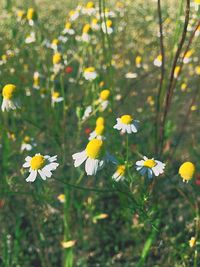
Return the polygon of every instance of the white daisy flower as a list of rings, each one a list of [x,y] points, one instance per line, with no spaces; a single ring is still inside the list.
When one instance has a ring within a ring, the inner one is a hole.
[[[86,43],[90,42],[90,38],[91,40],[89,33],[91,31],[91,27],[90,24],[85,24],[82,31],[82,35],[81,38],[83,42],[88,42]]]
[[[90,16],[94,14],[96,10],[93,2],[91,1],[89,1],[83,9],[82,7],[82,14],[89,15]]]
[[[54,39],[50,45],[50,48],[54,50],[56,52],[58,52],[59,48],[59,40],[58,39]]]
[[[144,155],[143,160],[136,161],[136,170],[140,172],[143,177],[146,173],[147,174],[149,179],[150,179],[154,176],[152,175],[158,176],[164,173],[164,169],[166,164],[162,163],[161,161],[155,160],[153,159],[155,158],[149,159],[145,156]]]
[[[94,139],[87,144],[86,149],[81,152],[76,153],[72,155],[72,157],[74,161],[74,165],[75,167],[79,167],[84,161],[85,163],[85,170],[88,176],[89,175],[95,175],[97,171],[103,167],[105,161],[103,145],[103,141],[102,140]]]
[[[155,58],[153,63],[154,63],[155,66],[160,67],[162,66],[162,55],[161,54],[159,55]]]
[[[85,79],[91,81],[95,79],[96,79],[97,75],[97,74],[94,67],[87,67],[89,68],[85,68],[83,75]]]
[[[71,23],[69,22],[68,21],[65,25],[65,29],[63,30],[63,34],[65,34],[74,35],[75,33],[74,29],[71,28]]]
[[[38,90],[40,88],[39,84],[40,78],[40,73],[36,71],[35,73],[34,71],[33,78],[33,88]]]
[[[122,181],[125,179],[125,176],[124,176],[126,168],[125,165],[119,165],[117,168],[117,169],[113,175],[112,178],[114,180],[117,182]]]
[[[32,141],[34,140],[28,136],[25,136],[21,146],[21,151],[27,150],[25,151],[31,151],[34,146],[36,146],[36,143]]]
[[[36,41],[36,37],[35,32],[31,32],[30,35],[28,35],[25,39],[25,43],[28,44],[32,43]]]
[[[100,29],[100,25],[98,23],[98,19],[96,18],[95,17],[92,21],[91,26],[92,30],[97,31]]]
[[[62,102],[64,98],[60,96],[60,93],[56,91],[54,91],[53,93],[52,91],[51,97],[51,101],[53,108],[55,104],[56,103]]]
[[[110,90],[106,89],[104,91],[103,89],[100,93],[100,94],[98,101],[99,105],[100,103],[101,111],[103,111],[107,108],[109,104],[109,100],[108,99],[110,95]]]
[[[129,134],[133,133],[137,133],[139,126],[139,121],[137,120],[133,120],[133,117],[130,115],[124,115],[119,118],[117,118],[117,123],[113,128],[118,130],[122,132],[122,133],[126,133],[127,132]]]
[[[107,33],[109,35],[113,33],[112,22],[111,20],[107,20],[107,21],[102,23],[102,31],[106,34]]]
[[[44,155],[38,154],[34,154],[36,155],[32,157],[28,156],[25,159],[26,162],[23,165],[24,168],[29,168],[29,173],[30,173],[26,180],[28,182],[34,182],[36,179],[38,172],[44,181],[46,178],[50,178],[52,175],[52,171],[56,170],[59,165],[59,163],[55,162],[57,159],[57,155],[51,157],[48,155],[42,156]]]
[[[95,139],[95,138],[100,140],[104,140],[105,138],[103,135],[105,128],[103,124],[99,125],[97,125],[94,131],[90,133],[89,140],[91,140]]]
[[[13,84],[8,84],[4,86],[2,91],[3,99],[2,105],[1,108],[3,112],[5,111],[14,110],[20,107],[18,99],[16,97],[16,91],[17,89],[15,85]]]
[[[79,11],[77,10],[71,10],[69,13],[69,20],[71,21],[75,21],[79,16]]]

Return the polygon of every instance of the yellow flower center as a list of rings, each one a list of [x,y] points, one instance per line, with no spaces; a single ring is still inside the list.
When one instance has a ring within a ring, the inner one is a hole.
[[[200,66],[197,66],[195,69],[195,71],[197,75],[200,75]]]
[[[86,148],[86,153],[88,157],[94,159],[98,159],[101,155],[102,150],[103,146],[103,142],[102,141],[97,139],[92,139],[94,140],[91,140],[88,144]]]
[[[96,121],[96,126],[103,125],[104,125],[105,120],[104,119],[103,117],[99,117]]]
[[[17,13],[17,15],[20,19],[21,18],[25,16],[25,12],[23,10],[19,10]]]
[[[53,64],[57,64],[61,62],[61,58],[62,58],[60,53],[55,53],[53,56]]]
[[[98,19],[94,18],[92,21],[92,24],[96,24],[95,25],[98,23]]]
[[[4,86],[3,89],[2,93],[3,97],[4,98],[8,100],[13,98],[14,95],[16,91],[16,86],[13,84],[8,84]]]
[[[53,92],[52,94],[52,98],[55,99],[57,99],[60,95],[60,93],[58,92]]]
[[[33,8],[29,8],[27,12],[27,18],[28,20],[32,20],[35,16],[36,14],[34,9]]]
[[[70,17],[74,15],[75,13],[74,9],[73,11],[72,9],[69,13],[69,15]]]
[[[186,162],[182,164],[179,169],[179,173],[181,177],[185,180],[189,180],[192,179],[193,176],[195,171],[195,167],[193,163],[189,162]]]
[[[137,56],[135,60],[136,65],[140,65],[142,60],[142,57],[141,56]]]
[[[178,75],[180,71],[180,66],[176,66],[174,72],[175,75]]]
[[[104,125],[98,125],[97,127],[96,125],[95,131],[97,135],[102,135],[104,131]]]
[[[94,7],[94,3],[91,1],[89,1],[86,6],[86,8],[88,8],[89,9]]]
[[[145,161],[143,165],[144,166],[150,168],[152,168],[156,166],[157,164],[153,159],[149,159]]]
[[[162,62],[162,55],[161,54],[157,56],[157,60],[161,62]]]
[[[65,25],[65,29],[70,29],[71,27],[71,23],[69,22],[68,21]]]
[[[100,96],[101,99],[103,100],[107,100],[110,95],[110,90],[104,89],[106,90],[101,91]]]
[[[119,165],[116,172],[117,172],[117,174],[121,176],[122,175],[124,175],[125,171],[125,165]]]
[[[57,45],[58,45],[59,41],[58,39],[54,39],[52,42],[52,44]]]
[[[133,118],[132,116],[128,115],[123,115],[123,117],[122,115],[120,119],[123,124],[130,124],[132,122]]]
[[[45,160],[44,156],[40,155],[37,155],[33,157],[32,158],[30,162],[30,165],[32,170],[37,170],[42,168],[45,164]]]
[[[29,136],[25,136],[24,139],[25,144],[26,143],[30,142],[30,137]]]
[[[90,29],[91,28],[89,24],[85,24],[87,25],[84,25],[83,29],[83,33],[88,33]]]
[[[107,27],[111,27],[112,25],[112,21],[111,20],[107,20],[106,23],[106,24]]]
[[[194,52],[194,50],[190,50],[186,53],[185,58],[190,58]],[[200,2],[200,0],[199,0],[199,4]]]
[[[85,68],[84,72],[94,72],[95,70],[95,68],[93,67],[87,67],[89,68]]]

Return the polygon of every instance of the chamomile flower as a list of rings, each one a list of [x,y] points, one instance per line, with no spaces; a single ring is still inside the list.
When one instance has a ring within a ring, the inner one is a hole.
[[[21,10],[18,10],[17,13],[17,21],[21,21],[20,22],[24,20],[26,18],[26,14],[25,11]]]
[[[79,16],[79,11],[77,10],[71,10],[69,13],[69,20],[71,21],[75,21]]]
[[[103,167],[105,161],[104,152],[104,144],[102,140],[94,139],[87,144],[86,149],[81,152],[76,153],[72,155],[72,157],[74,161],[74,165],[75,167],[79,167],[81,164],[85,162],[85,170],[88,176],[89,175],[95,175],[98,170]]]
[[[95,7],[94,2],[90,1],[86,4],[86,6],[82,9],[82,13],[90,16],[94,14],[95,12]]]
[[[162,55],[161,54],[159,55],[155,58],[153,63],[154,63],[155,66],[160,67],[162,66]]]
[[[103,134],[104,134],[105,128],[103,124],[99,124],[101,125],[97,125],[94,131],[90,133],[89,140],[95,139],[95,138],[100,140],[104,140],[105,138]]]
[[[29,151],[31,151],[34,146],[36,146],[36,143],[32,141],[34,140],[28,136],[25,136],[22,143],[21,147],[21,151],[26,151],[24,150]]]
[[[181,68],[179,67],[181,66],[176,66],[174,70],[174,78],[177,79],[180,73]]]
[[[57,161],[57,155],[52,157],[51,157],[48,155],[42,156],[44,155],[38,154],[34,154],[36,155],[32,157],[28,156],[25,158],[25,162],[23,165],[24,168],[29,168],[29,173],[30,173],[26,180],[28,182],[34,182],[36,179],[38,172],[44,181],[46,178],[50,178],[52,175],[52,171],[56,170],[59,165],[60,164],[54,161]]]
[[[34,43],[36,41],[36,37],[35,32],[31,32],[25,39],[25,43],[27,44]]]
[[[97,75],[97,74],[94,67],[87,67],[89,68],[85,68],[84,71],[83,75],[85,79],[91,81],[95,79],[96,79]]]
[[[192,49],[188,51],[185,55],[183,59],[183,63],[186,64],[190,62],[191,62],[192,58],[191,59],[192,54],[193,56],[194,50]]]
[[[98,20],[99,19],[96,18],[92,19],[92,21],[91,26],[92,30],[96,31],[100,29],[100,24],[99,26]]]
[[[32,8],[29,8],[27,12],[27,16],[26,16],[30,26],[33,26],[35,22],[37,19],[37,15],[36,11]]]
[[[51,44],[50,46],[56,53],[59,49],[59,40],[57,39],[53,39],[52,43]]]
[[[61,203],[65,203],[66,197],[65,199],[65,194],[60,194],[60,196],[59,194],[57,198],[60,202]]]
[[[113,175],[112,178],[114,180],[117,182],[122,181],[125,179],[125,176],[124,176],[126,168],[125,165],[118,165],[117,169]]]
[[[81,38],[83,42],[89,43],[91,38],[90,39],[90,34],[89,34],[91,30],[91,28],[90,24],[85,24],[82,31],[82,35]]]
[[[195,165],[193,163],[189,162],[185,162],[180,166],[179,170],[179,174],[183,180],[183,182],[187,182],[192,179],[195,171]]]
[[[63,34],[65,34],[74,35],[75,33],[74,29],[72,29],[72,26],[70,22],[66,22],[65,27],[64,31],[63,29]]]
[[[126,133],[130,134],[133,133],[137,133],[139,124],[139,121],[138,120],[134,120],[132,116],[130,115],[124,115],[119,118],[117,118],[117,123],[113,128],[118,130],[122,132],[122,133]]]
[[[53,70],[54,74],[58,74],[61,70],[63,70],[62,60],[62,56],[60,52],[59,54],[58,52],[54,54],[52,59],[53,63]]]
[[[146,173],[149,179],[150,179],[154,176],[152,175],[158,176],[164,173],[165,165],[165,164],[160,161],[156,160],[153,159],[155,158],[149,159],[145,156],[144,155],[143,160],[136,161],[136,170],[140,172],[143,177]]]
[[[56,105],[54,104],[57,103],[62,102],[63,101],[63,97],[61,97],[59,92],[55,91],[53,93],[52,91],[51,98],[52,106]]]
[[[113,33],[112,22],[111,20],[107,20],[107,21],[102,23],[102,31],[106,34],[107,33],[109,35]]]
[[[34,72],[33,77],[33,88],[35,89],[39,89],[40,88],[39,84],[40,76],[39,72]]]
[[[99,102],[101,106],[101,110],[103,111],[107,108],[109,104],[109,100],[108,99],[110,95],[110,90],[106,89],[105,89],[101,91],[100,94],[99,98]]]
[[[135,64],[137,68],[140,68],[142,65],[142,57],[140,56],[136,56],[135,60]]]
[[[3,112],[5,111],[14,110],[20,107],[19,102],[16,96],[17,88],[14,84],[8,84],[4,86],[2,92],[3,100],[1,108]]]
[[[189,241],[189,245],[192,249],[196,244],[196,238],[195,237],[191,237],[191,239]]]

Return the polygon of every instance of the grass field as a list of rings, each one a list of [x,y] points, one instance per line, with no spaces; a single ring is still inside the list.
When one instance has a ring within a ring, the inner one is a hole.
[[[73,266],[88,267],[122,266],[127,267],[200,267],[200,212],[200,167],[199,163],[200,147],[200,0],[194,0],[123,0],[119,1],[111,0],[86,1],[52,0],[1,0],[0,5],[0,177],[0,267],[69,267]]]

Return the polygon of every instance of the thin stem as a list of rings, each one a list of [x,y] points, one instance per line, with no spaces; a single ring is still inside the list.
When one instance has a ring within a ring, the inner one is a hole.
[[[174,72],[177,65],[178,60],[184,43],[186,38],[188,23],[189,25],[190,6],[190,0],[186,0],[185,19],[184,26],[181,39],[179,43],[178,48],[175,55],[173,63],[169,81],[169,85],[168,85],[166,98],[164,110],[163,117],[160,130],[160,151],[158,152],[162,153],[164,141],[165,131],[165,126],[166,120],[169,110],[173,94],[173,90]]]

